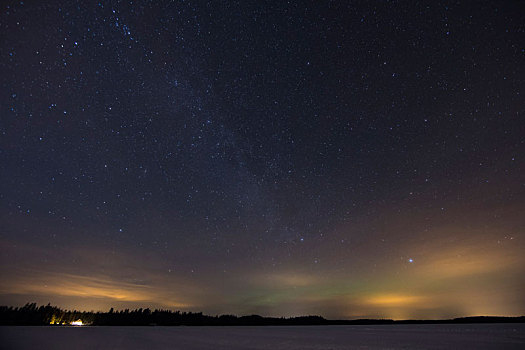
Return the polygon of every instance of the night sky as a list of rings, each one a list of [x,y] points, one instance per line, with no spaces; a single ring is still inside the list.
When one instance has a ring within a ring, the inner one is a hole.
[[[200,311],[210,314],[259,314],[267,316],[320,315],[330,318],[439,318],[474,315],[525,315],[525,7],[522,1],[367,1],[360,2],[330,1],[34,1],[1,1],[0,23],[0,305],[21,305],[31,301],[86,310],[145,307]]]

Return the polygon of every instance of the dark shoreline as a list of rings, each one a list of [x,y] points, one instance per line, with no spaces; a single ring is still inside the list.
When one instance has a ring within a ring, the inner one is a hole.
[[[385,325],[408,324],[473,324],[496,323],[525,323],[525,316],[510,317],[496,316],[475,316],[436,320],[417,320],[413,319],[405,320],[376,319],[336,320],[326,319],[320,316],[306,316],[285,318],[265,317],[257,315],[241,316],[228,315],[212,316],[199,313],[164,310],[137,309],[133,310],[111,310],[107,312],[79,311],[75,310],[64,310],[49,304],[45,306],[38,306],[34,303],[29,303],[22,307],[16,307],[0,306],[0,325],[5,326],[68,326],[75,321],[82,321],[82,325],[103,326],[291,326],[298,325],[302,326],[311,325]]]

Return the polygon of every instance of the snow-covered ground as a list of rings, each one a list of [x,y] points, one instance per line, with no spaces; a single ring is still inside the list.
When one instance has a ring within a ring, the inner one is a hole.
[[[259,327],[0,327],[0,349],[76,349],[182,349],[186,350],[201,349],[226,349],[230,350],[243,349],[299,349],[304,350],[335,349],[525,349],[525,324],[476,324],[472,325],[388,325],[366,326],[313,326]]]

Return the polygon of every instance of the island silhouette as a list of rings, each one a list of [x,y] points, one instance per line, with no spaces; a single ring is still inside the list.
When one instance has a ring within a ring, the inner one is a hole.
[[[41,326],[116,326],[269,326],[308,325],[360,325],[411,324],[457,324],[480,323],[525,323],[525,316],[512,317],[498,316],[472,316],[447,319],[422,320],[414,319],[402,320],[378,319],[329,320],[317,315],[313,315],[294,317],[265,317],[258,315],[239,316],[226,314],[213,316],[204,314],[200,312],[185,312],[160,309],[153,310],[146,308],[114,310],[112,307],[108,312],[92,311],[67,310],[48,304],[39,306],[35,303],[28,303],[22,307],[0,306],[0,326],[12,325]]]

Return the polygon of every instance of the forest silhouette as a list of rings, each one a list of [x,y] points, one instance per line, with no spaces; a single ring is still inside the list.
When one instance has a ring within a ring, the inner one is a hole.
[[[263,317],[258,315],[240,316],[230,315],[210,316],[202,313],[186,312],[158,309],[153,310],[146,308],[116,310],[112,308],[107,312],[82,311],[74,310],[65,310],[49,304],[39,306],[35,303],[27,303],[24,307],[0,306],[0,325],[26,325],[30,326],[55,325],[70,325],[80,321],[82,325],[103,326],[240,326],[297,325],[347,325],[374,324],[461,323],[525,323],[525,316],[515,317],[504,317],[484,316],[466,317],[443,320],[402,320],[380,319],[336,320],[329,320],[320,316],[280,317]]]

